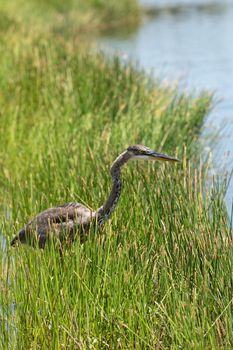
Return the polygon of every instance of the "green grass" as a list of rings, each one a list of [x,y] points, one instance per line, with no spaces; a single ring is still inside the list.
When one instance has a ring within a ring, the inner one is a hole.
[[[33,27],[34,31],[39,29],[42,32],[52,31],[59,34],[75,35],[80,32],[85,32],[102,31],[111,28],[126,26],[129,27],[135,27],[138,23],[143,13],[137,0],[125,0],[121,1],[113,0],[68,0],[64,1],[60,0],[33,0],[29,1],[25,0],[1,0],[0,9],[3,15],[14,21],[22,27]]]
[[[173,88],[167,89],[153,82],[129,66],[123,67],[117,58],[109,62],[102,56],[90,56],[79,46],[52,33],[43,36],[29,32],[23,36],[12,29],[16,23],[5,16],[5,22],[1,21],[0,75],[0,177],[1,229],[6,240],[6,249],[0,249],[0,349],[216,349],[233,347],[232,283],[233,258],[226,213],[220,188],[205,185],[207,166],[199,165],[196,149],[196,142],[201,124],[211,105],[211,97],[205,93],[197,97],[181,95]],[[123,171],[123,192],[117,209],[101,233],[91,232],[88,240],[82,246],[78,241],[65,250],[62,259],[52,243],[42,251],[25,246],[14,249],[8,245],[13,234],[31,217],[45,208],[70,201],[81,201],[95,208],[101,205],[108,193],[110,186],[109,168],[112,161],[124,148],[133,143],[142,143],[152,148],[179,156],[181,163],[173,166],[143,162],[131,162]]]

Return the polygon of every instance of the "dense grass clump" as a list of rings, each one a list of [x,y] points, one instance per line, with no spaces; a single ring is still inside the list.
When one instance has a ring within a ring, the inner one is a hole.
[[[70,36],[73,31],[74,33],[85,32],[102,31],[111,28],[115,28],[124,26],[135,27],[138,23],[142,14],[141,9],[137,0],[123,0],[118,1],[114,0],[68,0],[64,1],[58,0],[17,0],[1,0],[0,9],[5,16],[9,17],[10,20],[14,19],[20,26],[32,27],[43,32],[52,31],[60,34],[69,33]]]
[[[29,32],[23,36],[15,31],[16,22],[10,22],[4,16],[0,50],[0,222],[3,238],[0,250],[0,348],[6,349],[176,349],[229,348],[233,347],[232,324],[232,250],[221,193],[215,186],[205,189],[206,168],[198,164],[194,150],[201,123],[210,107],[211,99],[205,93],[196,98],[176,93],[175,89],[166,89],[148,80],[143,73],[137,72],[130,66],[122,67],[118,59],[108,61],[101,55],[95,57],[85,53],[77,44],[63,40],[55,33],[42,36]],[[181,163],[174,166],[132,162],[123,171],[124,184],[121,200],[111,220],[101,233],[91,233],[89,239],[82,245],[77,241],[60,256],[52,242],[42,251],[28,247],[10,248],[9,242],[14,233],[32,216],[46,208],[70,201],[81,201],[95,208],[102,204],[110,188],[109,166],[118,153],[131,143],[140,143],[180,157]]]

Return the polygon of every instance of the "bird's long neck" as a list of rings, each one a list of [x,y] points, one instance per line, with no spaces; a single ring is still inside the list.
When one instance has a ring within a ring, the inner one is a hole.
[[[114,210],[118,202],[121,192],[121,176],[120,171],[122,166],[131,158],[130,154],[126,151],[121,154],[118,157],[114,162],[111,167],[110,171],[112,179],[112,188],[110,193],[107,199],[104,203],[97,211],[97,220],[99,225],[100,225],[106,221]]]

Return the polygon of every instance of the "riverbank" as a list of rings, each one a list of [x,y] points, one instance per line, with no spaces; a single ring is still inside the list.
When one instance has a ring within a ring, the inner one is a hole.
[[[1,68],[0,91],[0,200],[2,208],[0,222],[7,244],[6,251],[0,250],[1,267],[0,274],[0,317],[1,321],[0,344],[3,349],[25,348],[60,349],[98,349],[187,348],[231,346],[233,342],[231,328],[232,268],[233,262],[226,214],[220,191],[213,186],[209,193],[205,188],[205,167],[195,167],[195,144],[203,119],[211,107],[211,98],[207,93],[195,98],[177,93],[175,88],[161,86],[130,66],[123,66],[118,59],[108,60],[101,55],[91,55],[75,40],[64,40],[54,29],[47,33],[35,32],[33,28],[25,33],[11,15],[1,28],[0,64]],[[78,241],[65,251],[62,258],[52,245],[41,251],[28,247],[10,248],[9,242],[14,233],[32,216],[46,208],[71,201],[79,201],[96,208],[101,205],[107,195],[110,185],[109,166],[114,159],[127,145],[140,143],[179,157],[183,162],[174,166],[169,166],[131,162],[123,172],[123,193],[117,209],[101,234],[93,234],[82,246]]]

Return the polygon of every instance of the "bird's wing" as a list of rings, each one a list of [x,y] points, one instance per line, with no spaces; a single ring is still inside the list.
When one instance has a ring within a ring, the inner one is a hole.
[[[15,245],[18,240],[25,244],[27,234],[31,234],[34,232],[38,232],[40,239],[42,239],[41,248],[44,244],[43,238],[46,238],[47,233],[52,232],[60,235],[61,232],[66,232],[69,234],[74,234],[78,227],[83,227],[87,228],[90,223],[95,216],[95,212],[93,212],[81,203],[72,202],[65,204],[52,208],[50,208],[42,212],[30,220],[18,233],[12,241],[10,245]]]
[[[65,204],[52,208],[50,208],[42,212],[32,219],[26,226],[36,226],[38,227],[50,224],[61,223],[72,221],[79,225],[84,225],[88,223],[92,220],[94,213],[89,209],[81,203],[72,202]]]

